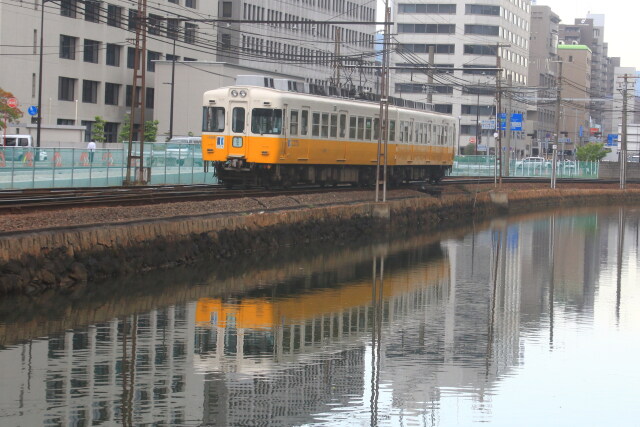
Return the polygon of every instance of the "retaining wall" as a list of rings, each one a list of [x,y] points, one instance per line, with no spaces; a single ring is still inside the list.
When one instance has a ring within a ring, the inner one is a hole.
[[[508,212],[528,212],[556,206],[607,205],[640,202],[640,190],[530,190],[490,196],[486,193],[440,199],[432,198],[419,198],[391,201],[385,204],[367,203],[254,213],[230,216],[213,215],[142,221],[65,229],[57,229],[0,236],[0,293],[31,293],[50,288],[65,288],[80,283],[95,282],[103,279],[131,275],[141,272],[187,264],[203,259],[216,260],[238,256],[259,256],[260,252],[273,250],[278,247],[322,241],[345,241],[390,230],[416,230],[468,221],[471,217],[484,218]]]

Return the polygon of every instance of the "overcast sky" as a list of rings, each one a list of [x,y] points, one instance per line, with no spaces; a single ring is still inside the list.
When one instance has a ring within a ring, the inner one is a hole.
[[[557,13],[565,24],[573,24],[575,18],[584,18],[589,13],[605,15],[605,40],[609,45],[609,56],[618,56],[622,58],[622,66],[640,68],[640,50],[638,46],[638,40],[640,35],[638,17],[640,17],[640,3],[636,0],[537,0],[537,5],[549,5],[555,13]],[[378,0],[378,20],[383,21],[384,0]],[[404,0],[389,0],[390,5]],[[417,0],[408,0],[407,2],[413,3]]]

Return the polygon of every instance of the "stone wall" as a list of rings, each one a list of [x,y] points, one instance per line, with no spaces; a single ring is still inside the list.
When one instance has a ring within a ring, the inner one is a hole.
[[[490,198],[488,193],[473,194],[442,199],[430,198],[415,198],[392,201],[383,206],[373,203],[364,203],[228,216],[215,215],[146,221],[23,233],[0,236],[0,293],[31,293],[50,288],[65,288],[78,284],[131,275],[141,272],[188,264],[207,258],[214,262],[239,256],[256,256],[283,246],[302,245],[312,242],[335,242],[348,241],[389,230],[409,230],[428,229],[496,215],[502,212],[527,212],[554,206],[636,203],[640,202],[640,190],[534,190],[509,193],[505,203],[505,196]],[[380,213],[388,209],[388,215]],[[498,205],[491,199],[500,200]]]
[[[599,168],[599,178],[609,180],[619,180],[620,176],[619,162],[601,162]],[[627,165],[627,179],[640,181],[640,163],[628,162]]]

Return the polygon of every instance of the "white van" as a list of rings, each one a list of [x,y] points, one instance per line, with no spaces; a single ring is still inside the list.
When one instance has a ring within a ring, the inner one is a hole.
[[[0,134],[0,150],[3,154],[5,161],[22,161],[28,152],[33,152],[35,148],[33,139],[31,135],[4,135]],[[38,156],[37,160],[42,161],[47,160],[48,156],[44,149],[37,149]]]

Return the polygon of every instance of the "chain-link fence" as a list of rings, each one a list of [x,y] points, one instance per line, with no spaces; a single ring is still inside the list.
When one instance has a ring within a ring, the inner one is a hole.
[[[498,172],[495,156],[456,156],[451,174],[451,176],[493,176]],[[541,157],[527,157],[522,159],[510,161],[509,170],[509,176],[518,177],[551,177],[552,169],[552,161]],[[571,160],[558,160],[556,166],[557,178],[572,178],[595,179],[599,178],[599,162],[583,162]]]

